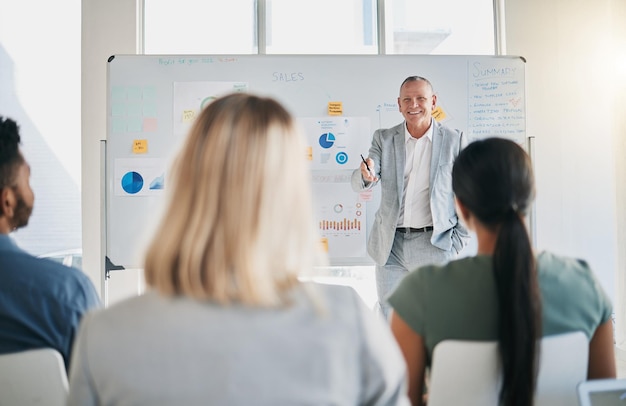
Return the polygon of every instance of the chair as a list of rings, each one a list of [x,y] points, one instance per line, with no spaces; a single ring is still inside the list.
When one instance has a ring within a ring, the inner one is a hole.
[[[622,405],[626,404],[626,379],[599,379],[595,380],[585,381],[579,383],[577,388],[580,406]]]
[[[0,406],[16,405],[25,406],[35,405],[56,406],[62,406],[66,405],[68,393],[68,381],[63,359],[57,350],[47,348],[0,355]]]
[[[485,342],[471,341],[445,340],[437,345],[434,350],[430,379],[428,406],[457,405],[498,405],[498,400],[501,381],[501,372],[500,359],[496,342],[492,341]],[[577,384],[586,379],[587,371],[589,341],[581,331],[545,337],[541,341],[540,363],[535,398],[535,406],[543,406],[576,405],[578,401]]]

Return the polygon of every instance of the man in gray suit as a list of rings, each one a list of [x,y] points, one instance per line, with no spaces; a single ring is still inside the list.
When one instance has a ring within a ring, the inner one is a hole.
[[[453,161],[468,142],[462,131],[447,128],[433,119],[432,112],[436,105],[437,98],[429,81],[423,77],[411,76],[402,83],[398,100],[399,110],[405,119],[403,123],[389,129],[379,129],[374,133],[368,157],[352,175],[352,188],[358,192],[371,189],[380,181],[382,190],[380,207],[376,214],[368,242],[368,253],[376,263],[376,279],[379,302],[384,316],[389,317],[390,307],[386,299],[407,272],[423,265],[437,263],[444,263],[456,257],[469,240],[469,233],[458,221],[455,209],[451,180]]]

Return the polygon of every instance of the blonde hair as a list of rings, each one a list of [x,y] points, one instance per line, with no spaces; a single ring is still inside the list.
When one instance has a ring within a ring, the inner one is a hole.
[[[286,294],[298,283],[298,274],[309,270],[319,260],[318,239],[312,215],[310,175],[307,167],[303,137],[290,114],[276,100],[240,93],[219,98],[206,107],[196,120],[174,163],[168,182],[169,198],[163,218],[147,251],[145,261],[146,283],[166,295],[183,295],[225,304],[235,302],[249,305],[270,306],[286,303]]]

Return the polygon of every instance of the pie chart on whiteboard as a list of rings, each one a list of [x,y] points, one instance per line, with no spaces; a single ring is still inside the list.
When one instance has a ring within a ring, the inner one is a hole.
[[[322,148],[326,149],[331,148],[336,140],[335,135],[329,132],[321,135],[319,139],[319,143]]]
[[[127,193],[131,194],[135,194],[139,192],[142,188],[144,183],[143,177],[137,172],[132,171],[124,174],[121,180],[121,185],[123,190]]]

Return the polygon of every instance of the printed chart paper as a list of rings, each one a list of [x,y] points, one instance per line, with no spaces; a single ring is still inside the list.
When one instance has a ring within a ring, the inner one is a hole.
[[[370,120],[366,117],[308,117],[310,118],[297,118],[306,133],[308,144],[312,152],[311,171],[332,169],[336,170],[355,170],[361,163],[360,153],[366,156],[370,146],[371,140]]]
[[[173,96],[173,134],[176,136],[185,136],[189,130],[195,118],[206,105],[221,96],[235,92],[246,92],[249,85],[245,82],[175,82]]]
[[[313,175],[313,197],[315,214],[320,236],[327,241],[329,258],[346,257],[361,257],[366,256],[366,204],[360,200],[358,194],[352,190],[350,182],[351,172],[340,174]]]
[[[114,194],[117,196],[127,196],[132,197],[157,195],[162,194],[166,186],[165,179],[166,160],[157,158],[127,158],[125,159],[116,159],[114,162]]]

